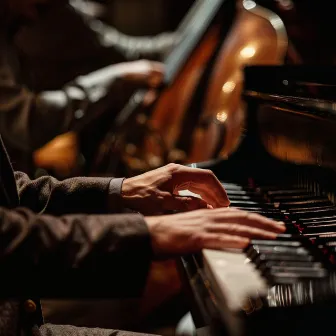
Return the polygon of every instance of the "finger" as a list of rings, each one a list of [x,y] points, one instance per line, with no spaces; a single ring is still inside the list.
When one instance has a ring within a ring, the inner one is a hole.
[[[228,248],[234,248],[241,249],[247,247],[250,241],[248,238],[237,236],[225,234],[218,235],[220,234],[207,233],[209,234],[205,234],[202,240],[202,248],[221,250]]]
[[[205,201],[215,207],[219,207],[228,206],[230,203],[229,199],[225,190],[221,183],[211,171],[202,169],[192,168],[181,166],[176,165],[175,171],[173,171],[173,184],[174,192],[181,190],[187,187],[191,191],[195,193],[200,194]]]
[[[162,73],[152,72],[149,76],[147,83],[150,88],[157,88],[162,84],[164,77],[164,75]]]
[[[230,202],[225,190],[225,189],[219,190],[221,186],[217,186],[217,187],[209,183],[205,183],[195,182],[193,181],[189,183],[189,188],[187,189],[191,191],[191,192],[199,194],[205,201],[213,206],[213,208],[217,208],[226,207],[230,205]],[[216,189],[217,193],[215,191]]]
[[[229,209],[223,208],[225,209],[215,209],[211,214],[217,223],[237,223],[252,227],[259,228],[268,231],[276,233],[281,233],[285,232],[286,228],[283,222],[278,222],[258,214],[248,212],[236,209]]]
[[[212,233],[223,234],[228,234],[236,236],[249,238],[252,239],[276,239],[277,235],[277,234],[272,232],[253,227],[251,227],[239,224],[211,224],[206,227],[207,231]]]
[[[164,72],[165,69],[163,64],[158,62],[151,62],[151,69],[148,80],[148,85],[153,88],[156,88],[162,84],[164,77]]]
[[[164,74],[165,70],[165,67],[163,63],[154,61],[151,61],[150,63],[152,70],[153,71],[159,73]]]
[[[164,197],[163,204],[164,210],[169,211],[177,211],[182,212],[195,210],[200,209],[206,209],[208,208],[208,204],[204,201],[201,199],[196,198],[191,196],[181,196],[173,195],[169,194]]]

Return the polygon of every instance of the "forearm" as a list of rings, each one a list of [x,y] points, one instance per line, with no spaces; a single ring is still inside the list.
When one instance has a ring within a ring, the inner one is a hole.
[[[103,7],[100,7],[95,4],[89,3],[71,2],[71,6],[83,17],[92,31],[94,31],[102,47],[116,51],[123,56],[124,61],[130,61],[137,60],[142,58],[159,61],[163,59],[165,54],[167,54],[173,47],[177,38],[175,33],[163,33],[156,36],[131,36],[122,33],[113,27],[104,23],[98,19],[99,15],[97,14],[104,11]]]
[[[123,103],[128,99],[124,97],[125,88],[118,79],[122,70],[117,66],[112,66],[85,76],[80,77],[68,84],[61,90],[55,91],[46,91],[39,94],[36,94],[18,85],[13,85],[9,82],[0,80],[0,131],[7,145],[12,148],[26,153],[30,153],[42,146],[56,136],[72,129],[88,114],[95,114],[97,109],[103,108],[117,111],[121,108]],[[97,105],[105,96],[109,97],[103,101],[103,104]]]
[[[57,135],[67,131],[76,118],[76,112],[82,108],[85,97],[77,90],[76,92],[68,88],[63,90],[46,92],[37,95],[21,87],[0,88],[4,93],[9,92],[4,98],[4,103],[0,102],[0,130],[5,142],[11,147],[26,152],[31,152],[50,140]]]
[[[25,174],[21,172],[15,172],[15,177],[21,205],[28,208],[37,213],[47,213],[55,215],[75,213],[86,213],[90,214],[97,213],[106,213],[112,209],[113,211],[113,202],[109,202],[110,184],[111,180],[116,181],[117,187],[114,188],[115,195],[115,189],[121,188],[121,184],[118,179],[114,180],[110,178],[99,178],[79,177],[68,179],[63,181],[59,181],[54,178],[49,176],[45,176],[32,180]],[[116,201],[117,196],[113,197]]]
[[[139,295],[145,282],[151,257],[151,250],[150,237],[145,223],[141,215],[88,216],[82,215],[65,216],[57,218],[44,215],[37,215],[26,209],[20,208],[14,211],[0,208],[2,237],[0,247],[0,265],[6,286],[6,292],[0,295],[35,295],[48,297],[73,296],[93,297],[105,293],[106,296],[123,296],[129,291],[133,297]]]

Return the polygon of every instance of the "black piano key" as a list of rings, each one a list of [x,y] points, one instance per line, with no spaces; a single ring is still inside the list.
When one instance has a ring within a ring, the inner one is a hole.
[[[258,255],[263,254],[267,254],[292,255],[309,255],[309,252],[303,247],[280,246],[260,245],[252,245],[246,252],[247,257],[251,259],[255,259]]]
[[[297,209],[303,207],[309,208],[322,207],[332,206],[333,208],[333,204],[328,200],[310,200],[308,201],[304,201],[284,202],[280,202],[279,204],[275,203],[274,204],[275,207],[284,208],[289,210],[293,209]]]
[[[275,185],[270,185],[268,186],[260,186],[256,187],[256,191],[271,194],[279,194],[284,193],[291,194],[295,192],[307,193],[307,190],[302,188],[300,188],[297,186],[284,186],[280,187]]]
[[[332,231],[327,231],[329,232],[313,233],[303,233],[303,236],[310,238],[317,238],[321,239],[326,238],[335,238],[336,240],[336,233]]]
[[[321,221],[303,221],[299,220],[298,222],[300,226],[305,227],[312,226],[329,225],[336,225],[336,220],[325,220],[321,219]]]
[[[315,262],[307,261],[309,262],[303,261],[304,262],[298,261],[281,261],[275,260],[277,261],[269,261],[262,263],[258,269],[263,273],[264,272],[268,269],[269,269],[273,267],[298,267],[316,269],[322,269],[324,265],[320,262]]]
[[[230,196],[237,196],[235,197],[244,196],[253,198],[254,197],[258,197],[262,198],[262,195],[259,193],[254,191],[240,190],[226,190],[227,194]]]
[[[298,235],[287,234],[285,233],[283,234],[278,234],[276,240],[274,241],[302,241],[302,236]]]
[[[290,211],[291,214],[296,214],[302,212],[304,212],[308,214],[316,214],[316,217],[322,216],[324,210],[326,213],[330,212],[330,214],[336,214],[336,207],[333,205],[326,205],[328,206],[309,207],[301,207],[291,208]]]
[[[234,201],[255,201],[255,197],[253,198],[249,196],[236,195],[232,195],[228,193],[228,196],[231,202]]]
[[[323,200],[328,201],[329,199],[324,197],[313,195],[308,195],[303,194],[299,195],[279,195],[269,196],[268,198],[274,202],[279,201],[277,202],[296,201],[300,201],[319,200]]]
[[[270,254],[266,254],[262,253],[264,254],[259,254],[253,261],[256,265],[258,268],[262,263],[270,261],[279,261],[279,262],[283,261],[304,262],[310,262],[314,260],[313,256],[309,255],[303,255],[299,254],[291,255],[276,253]]]
[[[230,198],[230,206],[235,207],[249,207],[253,206],[260,207],[260,203],[253,201],[243,201],[245,200],[240,201],[236,200],[231,200]]]
[[[331,216],[327,216],[311,217],[301,218],[298,220],[302,223],[311,221],[312,222],[318,222],[322,220],[330,221],[332,220],[336,220],[336,215],[332,216],[331,214]]]
[[[328,272],[324,270],[315,270],[317,271],[312,270],[312,271],[308,273],[304,272],[275,272],[271,273],[266,276],[272,284],[284,284],[288,283],[289,284],[297,282],[301,280],[318,279],[325,278],[328,274]]]
[[[324,216],[332,214],[335,214],[336,216],[336,209],[333,205],[332,207],[318,208],[312,209],[307,208],[291,209],[290,214],[290,216],[296,217],[297,218],[302,218]]]
[[[242,210],[256,213],[263,211],[264,210],[260,207],[255,207],[247,206],[249,207],[244,207],[244,209]],[[232,208],[243,209],[240,207],[234,207]]]
[[[293,241],[287,240],[289,241],[270,240],[260,240],[254,239],[250,241],[250,246],[245,249],[246,250],[252,245],[261,245],[278,246],[282,246],[297,247],[302,246],[302,243],[299,241]]]
[[[264,210],[269,210],[267,209],[274,210],[275,210],[273,204],[269,203],[262,203],[252,200],[240,200],[242,201],[236,200],[231,200],[230,198],[230,206],[242,208],[242,207],[247,208],[257,208],[255,207],[260,208]]]
[[[313,225],[305,226],[302,231],[303,234],[318,233],[336,232],[336,224],[328,224],[324,225]]]
[[[307,264],[306,266],[296,267],[298,266],[273,266],[268,269],[267,272],[271,273],[284,272],[303,273],[308,273],[312,272],[322,274],[326,274],[326,270],[321,266],[322,267],[311,267],[311,264]]]
[[[278,209],[272,207],[266,206],[268,207],[263,207],[263,204],[260,204],[259,207],[263,213],[275,214],[276,215],[282,215],[283,217],[283,212]]]

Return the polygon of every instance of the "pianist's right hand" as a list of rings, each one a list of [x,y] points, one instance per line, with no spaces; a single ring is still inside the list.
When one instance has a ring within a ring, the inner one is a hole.
[[[174,255],[181,255],[196,252],[204,248],[213,249],[238,248],[243,248],[247,246],[250,239],[275,239],[278,234],[285,232],[285,227],[284,223],[271,220],[260,215],[232,208],[219,208],[215,209],[203,209],[189,212],[163,216],[146,217],[148,228],[152,238],[152,246],[154,254],[158,257],[164,257]]]

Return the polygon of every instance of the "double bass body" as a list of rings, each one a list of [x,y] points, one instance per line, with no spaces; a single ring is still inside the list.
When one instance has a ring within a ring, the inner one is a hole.
[[[244,124],[246,112],[241,98],[243,87],[243,69],[245,65],[275,65],[283,63],[287,50],[288,43],[286,31],[282,21],[277,15],[249,0],[239,1],[237,3],[237,12],[234,22],[219,49],[212,65],[210,74],[205,89],[201,92],[202,98],[196,97],[196,86],[204,73],[199,69],[204,69],[204,64],[209,58],[208,50],[213,49],[206,45],[194,55],[197,66],[191,61],[179,78],[176,84],[172,89],[165,92],[149,121],[150,128],[161,137],[161,145],[149,136],[139,148],[148,158],[152,157],[158,158],[159,165],[169,162],[189,163],[207,161],[218,158],[227,158],[238,146],[244,130]],[[201,113],[197,113],[193,108],[192,100],[202,101]],[[218,39],[211,39],[211,30],[206,41],[210,44]],[[183,129],[184,121],[189,125],[188,129]]]
[[[282,64],[287,50],[287,35],[281,19],[274,13],[257,5],[254,1],[239,1],[238,15],[230,33],[224,42],[213,69],[207,92],[205,98],[203,112],[193,133],[188,155],[188,162],[199,162],[206,161],[216,158],[227,158],[238,146],[244,129],[245,115],[245,109],[241,97],[244,83],[242,71],[245,65],[271,65]]]

